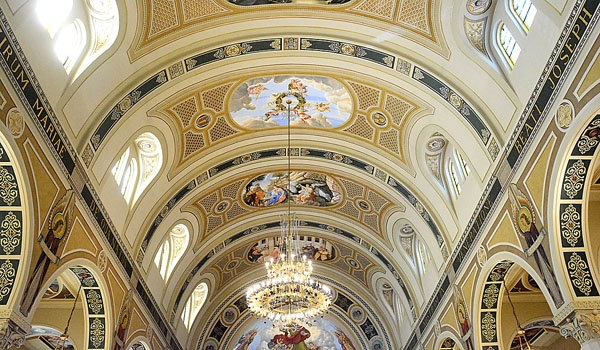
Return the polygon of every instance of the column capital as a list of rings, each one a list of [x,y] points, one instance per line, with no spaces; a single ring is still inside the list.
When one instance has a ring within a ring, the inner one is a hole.
[[[583,346],[588,343],[600,341],[600,310],[575,310],[570,316],[566,318],[564,322],[560,327],[560,334],[566,338],[568,337],[572,337],[578,341]]]
[[[8,349],[12,347],[21,347],[25,342],[27,334],[29,334],[31,327],[28,323],[23,323],[24,318],[20,317],[17,313],[12,313],[11,316],[15,316],[10,318],[0,318],[0,350]]]

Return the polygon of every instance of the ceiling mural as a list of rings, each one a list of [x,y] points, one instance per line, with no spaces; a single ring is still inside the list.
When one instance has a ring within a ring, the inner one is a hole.
[[[220,142],[225,142],[237,136],[250,137],[253,132],[260,129],[243,129],[239,123],[244,123],[241,119],[237,121],[230,118],[233,103],[239,113],[246,113],[256,126],[266,126],[281,127],[287,125],[287,107],[283,95],[291,92],[285,84],[280,85],[281,91],[267,90],[263,83],[256,82],[256,78],[248,80],[244,78],[225,82],[219,81],[217,85],[203,85],[189,91],[172,95],[150,110],[147,115],[162,119],[172,127],[180,147],[175,148],[177,161],[170,171],[171,176],[175,176],[181,167],[188,165]],[[335,80],[335,86],[341,87],[338,92],[344,96],[346,107],[338,107],[330,102],[315,102],[311,94],[312,89],[302,80],[293,84],[296,90],[292,92],[304,99],[304,113],[297,108],[297,113],[292,112],[293,125],[304,129],[316,125],[317,120],[327,119],[333,127],[317,128],[323,131],[335,129],[336,133],[329,137],[350,137],[359,142],[366,142],[390,152],[402,163],[406,163],[406,147],[405,142],[406,126],[414,117],[432,112],[425,102],[409,94],[394,94],[380,86],[375,86],[356,81],[355,75],[351,80],[347,78]],[[282,111],[276,116],[266,100],[273,98],[276,105],[277,97],[281,97]],[[338,110],[352,110],[349,114],[342,113],[343,119],[336,119],[331,116]],[[256,100],[260,100],[264,110],[259,112]],[[298,88],[307,90],[309,97],[304,97]],[[281,136],[280,129],[269,129]],[[254,83],[249,93],[249,81]],[[115,124],[110,116],[107,123]],[[98,140],[102,140],[105,136],[98,136]],[[332,128],[337,124],[340,128]]]
[[[285,333],[260,321],[255,323],[251,329],[241,336],[232,349],[237,350],[248,349],[267,350],[308,349],[331,350],[348,350],[357,349],[354,344],[355,342],[349,337],[345,331],[339,328],[331,321],[324,319],[318,319],[312,324],[304,326],[300,326]],[[205,350],[211,349],[208,347],[204,347]]]
[[[358,282],[367,288],[371,289],[371,279],[374,273],[384,271],[371,256],[342,243],[321,237],[305,235],[300,235],[300,244],[306,255],[315,261],[322,262],[335,269],[345,276],[352,276]],[[260,240],[249,247],[246,245],[238,247],[227,253],[221,251],[219,259],[215,260],[207,270],[213,274],[216,282],[214,287],[217,294],[224,288],[241,276],[246,275],[266,260],[278,256],[280,249],[280,236],[272,236]],[[190,280],[195,274],[202,273],[201,268],[194,269],[189,276]],[[314,263],[315,271],[321,272],[321,265]]]
[[[333,244],[325,239],[318,237],[300,235],[298,243],[303,254],[307,259],[319,261],[326,261],[335,259],[336,255],[336,250]],[[252,246],[247,255],[248,260],[251,262],[264,263],[271,259],[277,259],[281,250],[281,241],[279,237],[264,238]]]
[[[280,76],[255,78],[242,83],[233,93],[229,101],[229,111],[233,120],[242,127],[253,129],[260,129],[269,127],[288,126],[288,111],[291,125],[296,126],[307,126],[323,128],[337,127],[345,123],[350,116],[353,108],[353,103],[347,88],[334,78],[314,76],[292,76],[278,75]],[[292,101],[288,107],[288,101]]]
[[[358,183],[339,176],[334,181],[330,175],[314,172],[292,171],[292,190],[290,196],[293,207],[304,206],[321,208],[330,207],[338,213],[368,229],[376,236],[386,239],[382,232],[388,214],[393,210],[405,211],[404,207],[399,204],[395,204],[390,197]],[[285,172],[277,172],[260,175],[252,180],[244,179],[237,179],[191,201],[183,210],[191,212],[198,217],[202,235],[195,245],[195,249],[199,249],[206,239],[233,222],[254,213],[261,208],[278,205],[286,201],[287,192],[284,185],[278,182]],[[148,241],[152,235],[147,235]]]
[[[336,204],[342,199],[341,188],[339,184],[331,177],[321,173],[302,171],[292,171],[289,176],[289,181],[287,171],[285,172],[269,173],[258,176],[245,186],[245,189],[242,195],[243,200],[247,205],[255,207],[267,207],[285,203],[289,198],[294,204],[320,206],[328,206]]]

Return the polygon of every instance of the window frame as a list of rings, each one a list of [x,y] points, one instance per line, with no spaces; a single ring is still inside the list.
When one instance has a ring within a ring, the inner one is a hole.
[[[514,67],[520,55],[521,51],[520,45],[518,43],[516,37],[512,33],[508,27],[504,22],[500,22],[497,28],[496,33],[496,43],[505,60],[508,64],[510,68]],[[512,46],[508,45],[506,47],[503,41],[503,33],[504,29],[511,41]]]

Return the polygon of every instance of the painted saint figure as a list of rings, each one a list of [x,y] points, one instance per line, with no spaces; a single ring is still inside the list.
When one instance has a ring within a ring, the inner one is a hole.
[[[509,193],[513,214],[513,219],[518,232],[523,238],[528,246],[523,250],[526,257],[533,257],[540,271],[540,274],[557,308],[562,306],[564,302],[550,262],[545,252],[545,249],[543,244],[546,233],[544,229],[538,230],[531,208],[530,204],[521,191],[517,188],[515,184],[511,184]]]
[[[114,346],[113,349],[116,350],[120,350],[125,347],[127,331],[129,326],[130,321],[131,305],[131,300],[132,296],[131,291],[126,295],[122,304],[120,313],[118,326],[115,332]]]
[[[337,338],[339,343],[340,343],[342,350],[356,350],[352,342],[349,338],[343,331],[338,329],[334,333],[334,334]]]
[[[234,350],[247,350],[251,349],[249,347],[252,342],[253,342],[257,332],[256,330],[251,330],[251,331],[243,335],[238,342],[239,343],[235,346]]]
[[[310,348],[306,345],[305,340],[309,338],[311,334],[309,330],[302,326],[295,325],[284,334],[278,334],[274,336],[268,344],[268,348],[274,350],[309,350]]]
[[[68,223],[72,210],[74,202],[73,190],[68,190],[54,208],[50,221],[48,231],[45,237],[38,235],[38,241],[42,251],[37,260],[30,279],[25,291],[23,300],[21,304],[20,310],[23,315],[28,315],[41,287],[45,280],[46,274],[51,263],[58,265],[60,260],[57,254],[58,250],[63,239],[68,232]]]
[[[457,285],[454,285],[454,301],[456,317],[461,331],[462,338],[466,345],[466,350],[473,350],[474,348],[473,343],[471,338],[472,332],[472,328],[469,320],[469,316],[466,308],[464,298],[461,291]]]

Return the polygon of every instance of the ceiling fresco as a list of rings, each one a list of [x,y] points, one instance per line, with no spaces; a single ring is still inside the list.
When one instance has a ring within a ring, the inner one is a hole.
[[[314,236],[301,235],[300,243],[305,254],[315,260],[314,269],[317,274],[324,273],[323,267],[332,268],[346,276],[352,276],[356,282],[367,288],[372,288],[371,278],[377,272],[383,272],[374,259],[370,256],[345,244],[315,234]],[[268,261],[272,257],[278,256],[280,251],[279,237],[270,236],[261,240],[250,246],[240,246],[227,252],[222,252],[217,260],[213,261],[208,269],[196,272],[200,275],[206,271],[212,273],[216,282],[214,288],[217,294],[221,292],[238,278],[243,276],[254,270],[263,268],[261,263]],[[193,278],[193,273],[190,278]]]
[[[341,83],[334,79],[326,77],[308,76],[274,76],[276,77],[255,78],[245,82],[235,89],[229,101],[229,111],[233,120],[242,127],[253,129],[281,126],[287,126],[288,118],[293,126],[307,126],[325,128],[338,127],[347,121],[353,109],[352,100],[347,89]]]
[[[333,178],[327,175],[314,172],[300,171],[294,171],[289,174],[286,172],[264,174],[254,179],[246,185],[242,196],[244,203],[250,206],[257,207],[267,207],[284,203],[290,200],[295,204],[319,206],[330,206],[342,201],[341,186]]]
[[[301,235],[298,244],[303,255],[307,257],[307,259],[319,261],[326,261],[334,259],[337,255],[333,244],[325,239],[315,236],[309,236]],[[248,261],[252,262],[263,263],[279,257],[281,249],[281,240],[276,237],[261,240],[251,247],[247,255]]]
[[[243,334],[233,348],[235,350],[249,349],[264,350],[310,349],[311,350],[348,350],[359,349],[354,345],[355,341],[347,335],[347,332],[339,328],[333,323],[329,321],[319,319],[312,324],[304,326],[298,326],[298,328],[284,333],[272,327],[268,327],[261,322],[257,322],[250,330]],[[207,350],[210,348],[206,346],[203,348]]]
[[[331,207],[338,213],[375,235],[384,238],[381,228],[385,226],[386,219],[393,211],[404,211],[405,207],[399,204],[394,204],[390,196],[340,176],[336,176],[336,181],[331,175],[315,172],[292,170],[291,204],[294,209],[305,208],[325,209]],[[232,223],[250,215],[256,215],[256,211],[286,203],[287,190],[278,185],[280,176],[287,172],[266,173],[250,179],[237,179],[191,201],[183,210],[191,212],[199,218],[199,223],[202,228],[201,239],[195,243],[196,250],[210,237]]]
[[[260,145],[263,138],[255,136],[255,131],[263,131],[285,137],[281,130],[287,123],[286,99],[282,98],[283,108],[279,107],[280,113],[275,114],[277,97],[290,92],[288,86],[292,79],[300,79],[288,74],[268,78],[224,79],[215,85],[203,84],[177,93],[166,98],[149,111],[148,115],[162,119],[171,127],[179,145],[175,150],[178,160],[170,172],[174,176],[182,167],[187,166],[200,157],[209,154],[211,147],[230,142],[235,137],[244,137],[255,146]],[[336,74],[337,79],[318,76],[305,81],[301,80],[295,85],[301,89],[291,90],[305,100],[304,106],[290,114],[293,120],[291,133],[294,138],[301,132],[312,136],[314,130],[329,132],[329,138],[349,138],[387,151],[404,164],[406,156],[406,127],[417,116],[432,112],[426,103],[413,96],[394,93],[381,87],[357,81],[356,77],[341,76]],[[286,80],[268,90],[262,82],[266,80],[273,84],[276,77]],[[106,118],[106,123],[115,125],[114,114]],[[105,138],[98,129],[98,140]],[[317,89],[304,84],[316,84]],[[307,96],[302,95],[305,86]],[[232,116],[231,110],[239,117]],[[311,136],[303,136],[304,141]]]

